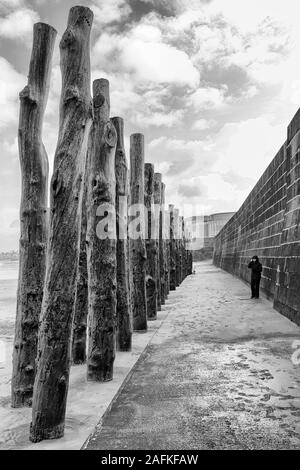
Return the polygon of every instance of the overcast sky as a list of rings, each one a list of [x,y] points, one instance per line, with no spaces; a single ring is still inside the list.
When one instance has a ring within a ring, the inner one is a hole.
[[[0,252],[18,247],[18,212],[20,196],[20,175],[17,144],[18,94],[25,85],[31,49],[33,24],[38,21],[48,22],[58,30],[49,100],[44,127],[44,139],[51,166],[56,144],[60,77],[58,43],[65,28],[69,8],[79,3],[89,6],[95,13],[92,37],[92,78],[107,77],[111,85],[111,114],[124,117],[127,149],[130,133],[144,132],[146,144],[146,161],[154,163],[156,171],[162,172],[167,188],[167,202],[180,206],[189,203],[197,204],[201,213],[210,214],[216,212],[237,210],[285,139],[287,125],[300,105],[300,55],[299,0],[84,0],[80,2],[71,0],[0,0],[0,190]]]

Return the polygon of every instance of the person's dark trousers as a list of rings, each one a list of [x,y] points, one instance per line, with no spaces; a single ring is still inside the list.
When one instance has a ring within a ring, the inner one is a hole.
[[[259,298],[259,292],[260,278],[254,278],[252,279],[251,280],[251,286],[252,298]]]

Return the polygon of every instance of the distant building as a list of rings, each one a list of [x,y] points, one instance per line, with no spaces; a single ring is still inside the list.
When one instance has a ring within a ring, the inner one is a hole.
[[[206,216],[196,216],[188,218],[185,221],[187,229],[187,236],[190,240],[189,247],[193,252],[194,261],[198,261],[205,259],[212,258],[213,254],[214,238],[235,213],[236,212],[225,212],[223,213],[218,213]]]
[[[0,261],[6,261],[6,260],[10,261],[14,261],[19,259],[19,252],[17,251],[11,251],[9,252],[1,252],[0,255]]]

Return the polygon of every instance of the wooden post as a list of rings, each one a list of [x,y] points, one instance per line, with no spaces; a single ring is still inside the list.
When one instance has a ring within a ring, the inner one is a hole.
[[[145,218],[144,209],[144,136],[141,134],[132,134],[130,137],[130,196],[129,220],[130,256],[130,262],[132,273],[132,304],[133,326],[134,331],[147,331],[147,310],[146,287],[146,281],[145,266],[146,258],[144,216]],[[137,236],[131,231],[131,227],[136,216],[135,208],[139,207],[140,227],[139,235]]]
[[[161,186],[161,202],[159,226],[159,240],[160,246],[159,244],[160,253],[159,251],[160,263],[160,274],[161,296],[161,305],[165,304],[166,297],[165,286],[165,282],[166,260],[166,249],[164,229],[165,225],[165,185],[162,181]]]
[[[72,346],[72,360],[73,364],[82,364],[86,362],[87,330],[88,304],[88,282],[87,261],[86,240],[87,218],[86,209],[87,211],[87,176],[88,172],[86,167],[84,182],[82,206],[81,228],[80,251],[77,275],[77,283],[74,307],[73,333]]]
[[[179,227],[180,245],[180,283],[182,283],[184,279],[184,253],[183,234],[183,229],[184,225],[183,220],[183,216],[180,216],[179,219]]]
[[[174,221],[174,205],[169,205],[170,221],[170,242],[169,247],[170,245],[170,289],[171,291],[176,290],[176,252],[175,239],[174,228],[175,230]]]
[[[185,221],[183,216],[182,218],[182,279],[183,281],[186,277],[186,256],[187,250],[186,245],[185,226]]]
[[[42,307],[37,360],[37,370],[34,387],[32,418],[30,439],[34,442],[63,436],[71,354],[71,334],[74,308],[73,308],[76,285],[76,275],[79,256],[81,216],[82,188],[87,149],[88,138],[92,115],[90,89],[90,33],[93,16],[91,10],[85,7],[76,6],[70,9],[67,29],[60,42],[62,79],[62,93],[60,105],[60,121],[58,143],[55,156],[53,177],[51,182],[50,227],[46,274]]]
[[[176,274],[176,286],[178,287],[180,284],[180,251],[179,244],[180,246],[179,239],[179,210],[175,208],[174,213],[174,222],[175,230],[174,228],[175,238],[175,254]]]
[[[193,258],[192,251],[189,251],[189,274],[192,274],[193,272]]]
[[[185,227],[186,237],[186,277],[192,274],[192,253],[190,249],[192,236],[190,224],[189,225],[188,227]]]
[[[118,116],[111,119],[117,132],[117,142],[115,160],[116,192],[116,217],[117,239],[117,340],[116,342],[118,351],[131,351],[132,341],[132,325],[129,284],[129,275],[128,277],[129,268],[127,230],[127,217],[129,188],[128,181],[128,170],[124,142],[124,120]]]
[[[145,221],[146,231],[146,249],[147,253],[146,270],[146,281],[147,303],[147,318],[154,321],[157,317],[157,282],[158,270],[157,257],[158,253],[156,240],[152,237],[153,207],[154,177],[154,164],[146,163],[144,168],[145,190],[144,200],[146,213],[145,215],[146,219]]]
[[[35,360],[37,352],[38,324],[42,301],[46,261],[48,188],[48,158],[42,140],[42,130],[44,114],[48,96],[52,57],[57,31],[47,24],[38,23],[34,25],[33,38],[33,44],[27,85],[20,94],[20,109],[18,139],[22,179],[22,187],[20,213],[21,230],[20,243],[19,274],[17,301],[17,307],[13,356],[13,370],[11,387],[12,397],[12,407],[31,406],[35,373]]]
[[[161,302],[161,290],[160,267],[160,255],[162,239],[161,237],[162,235],[160,228],[161,224],[161,193],[162,177],[161,173],[154,173],[154,194],[155,216],[155,220],[157,233],[156,237],[157,237],[156,243],[157,249],[157,308],[160,312],[162,303]]]
[[[113,365],[115,357],[116,299],[117,278],[116,251],[116,230],[115,207],[116,190],[115,169],[115,155],[117,139],[117,133],[109,118],[110,109],[109,82],[105,79],[100,79],[93,82],[94,119],[89,142],[89,167],[88,200],[87,244],[88,262],[89,306],[89,340],[87,370],[87,380],[92,381],[99,381],[103,382],[113,380]]]
[[[169,294],[170,290],[170,214],[168,209],[166,212],[165,210],[165,223],[164,227],[165,235],[165,248],[166,252],[165,259],[165,297],[166,299]]]

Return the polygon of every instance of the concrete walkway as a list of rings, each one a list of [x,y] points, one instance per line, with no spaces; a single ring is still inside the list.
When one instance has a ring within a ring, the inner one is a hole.
[[[300,365],[292,361],[293,343],[300,340],[300,328],[273,310],[271,303],[265,299],[250,300],[250,290],[244,283],[204,261],[196,265],[197,273],[187,278],[177,291],[171,294],[164,309],[170,313],[143,353],[113,404],[85,446],[89,449],[273,449],[300,449]]]

